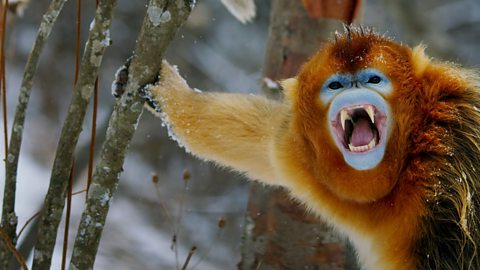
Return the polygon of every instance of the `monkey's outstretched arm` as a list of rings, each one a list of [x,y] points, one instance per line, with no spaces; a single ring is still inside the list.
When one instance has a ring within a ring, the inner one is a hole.
[[[149,89],[151,102],[158,103],[162,113],[149,108],[166,122],[174,133],[177,140],[185,146],[187,150],[200,157],[220,163],[246,173],[251,178],[261,180],[275,185],[275,177],[270,155],[270,149],[279,126],[279,122],[284,120],[289,111],[286,105],[257,96],[225,93],[206,93],[192,90],[174,68],[164,61],[162,67],[159,83]]]

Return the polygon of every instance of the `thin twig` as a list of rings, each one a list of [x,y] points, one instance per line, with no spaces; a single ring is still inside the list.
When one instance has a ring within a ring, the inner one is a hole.
[[[28,267],[27,267],[24,259],[12,243],[12,241],[9,237],[7,233],[1,228],[0,229],[0,236],[2,239],[3,243],[5,243],[10,252],[13,253],[14,256],[19,264],[21,265],[22,269],[27,270],[28,270]]]
[[[70,224],[71,216],[72,194],[73,178],[75,167],[74,163],[71,168],[70,176],[69,178],[67,192],[67,200],[66,215],[65,220],[64,237],[62,251],[62,260],[61,269],[64,270],[66,269],[66,261],[68,246],[68,237]]]
[[[184,263],[183,268],[182,266],[181,270],[186,270],[189,263],[196,249],[196,246],[193,246],[190,250]]]
[[[126,91],[117,103],[111,116],[106,138],[101,148],[100,159],[97,165],[89,191],[86,206],[81,218],[70,264],[70,269],[92,269],[111,200],[117,188],[119,177],[128,147],[133,135],[143,109],[144,101],[137,91],[145,85],[154,81],[158,75],[162,57],[167,46],[177,31],[178,27],[186,20],[193,6],[193,0],[150,0],[147,11],[137,43],[132,61],[129,68],[129,79],[126,87]]]
[[[221,217],[219,220],[217,225],[218,229],[216,237],[217,238],[213,241],[211,243],[205,252],[203,252],[203,253],[196,263],[190,268],[190,270],[194,270],[202,261],[208,257],[216,242],[218,242],[223,234],[226,221],[224,217]]]
[[[61,269],[64,270],[66,269],[67,254],[68,248],[68,243],[70,223],[71,219],[72,197],[74,177],[75,165],[75,158],[72,162],[70,174],[68,181],[67,196],[67,201],[65,223],[63,243],[62,252],[62,256]],[[74,87],[78,80],[80,61],[80,45],[81,23],[81,0],[76,0],[76,18],[75,22],[76,36],[75,52],[74,73]]]
[[[256,268],[255,269],[255,270],[259,270],[262,264],[262,260],[260,260],[257,264]]]
[[[1,14],[2,15],[1,19],[0,50],[0,87],[3,118],[4,149],[4,155],[5,167],[7,167],[8,155],[8,134],[7,111],[7,104],[6,99],[7,95],[6,86],[6,77],[5,54],[5,40],[6,24],[8,5],[8,0],[2,1],[1,2],[2,11]],[[17,218],[14,212],[14,208],[13,204],[11,209],[13,214],[5,217],[4,219],[2,215],[2,227],[7,235],[11,242],[10,244],[15,245],[16,239],[16,234]],[[4,245],[0,245],[0,268],[5,268],[9,266],[11,256]]]
[[[181,196],[178,210],[177,217],[174,228],[174,234],[177,241],[178,241],[182,222],[182,217],[183,217],[182,213],[184,208],[185,201],[188,188],[189,181],[191,176],[190,172],[186,169],[183,172],[182,180],[183,179],[184,184]],[[179,260],[178,247],[178,243],[176,242],[174,246],[174,250],[176,263],[176,269],[178,270],[179,268]]]
[[[19,156],[25,119],[26,111],[32,87],[33,79],[37,69],[40,55],[42,51],[45,42],[49,36],[55,22],[64,4],[68,0],[52,0],[47,10],[43,16],[33,47],[26,64],[19,95],[10,138],[10,144],[8,148],[8,155],[6,158],[6,172],[2,212],[2,226],[10,237],[13,238],[16,230],[16,222],[17,218],[14,207],[15,205],[16,183],[17,171]],[[4,249],[0,249],[0,262],[8,262],[8,251]]]
[[[173,229],[173,221],[171,215],[169,211],[165,205],[161,200],[162,200],[162,195],[160,189],[159,183],[159,179],[157,174],[152,174],[152,182],[154,185],[156,192],[156,194],[158,198],[158,202],[162,212],[169,226],[171,226],[170,230],[171,229]]]
[[[17,237],[20,239],[21,236],[26,227],[37,217],[39,216],[40,212],[41,211],[38,211],[34,213],[25,223],[20,230]]]
[[[17,236],[18,239],[20,239],[24,231],[33,220],[39,216],[41,211],[40,210],[36,212],[35,212],[24,224],[21,228]],[[86,189],[82,189],[84,190],[75,191],[77,192],[72,192],[72,196],[75,196],[86,192]]]
[[[6,27],[6,23],[8,11],[8,0],[5,0],[2,12],[1,32],[0,45],[1,78],[2,101],[3,117],[4,140],[5,154],[5,161],[7,160],[8,154],[8,132],[7,115],[7,111],[6,94],[7,96],[6,87],[6,78],[5,55],[5,43]]]
[[[81,190],[80,190],[72,193],[73,197],[74,196],[87,192],[87,190],[85,189]]]
[[[24,237],[21,238],[21,242],[17,244],[17,248],[25,258],[28,257],[33,250],[34,242],[37,237],[38,227],[39,222],[37,218],[29,226],[24,233]],[[76,151],[78,157],[76,160],[76,171],[80,172],[86,170],[87,166],[88,159],[87,159],[89,148],[90,143],[86,143],[79,147]],[[108,119],[102,122],[98,129],[99,130],[106,130]],[[97,138],[98,141],[103,141],[105,136],[104,132],[98,133]],[[83,189],[73,193],[72,195],[75,196],[87,191]],[[78,183],[79,178],[73,179]],[[43,209],[43,206],[40,206],[40,209]]]
[[[78,80],[75,86],[71,101],[61,133],[60,138],[56,152],[48,191],[44,201],[44,208],[39,223],[39,230],[34,252],[33,267],[40,269],[49,269],[56,240],[58,228],[62,215],[65,203],[65,197],[70,169],[73,163],[74,150],[75,150],[82,128],[89,101],[93,93],[95,79],[98,75],[99,68],[101,64],[106,47],[110,45],[109,30],[113,15],[113,10],[118,0],[105,0],[100,2],[96,12],[94,21],[85,48],[81,64]]]

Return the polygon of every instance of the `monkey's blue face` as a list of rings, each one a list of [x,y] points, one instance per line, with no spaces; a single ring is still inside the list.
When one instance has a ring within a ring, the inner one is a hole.
[[[383,96],[391,92],[392,85],[389,79],[381,72],[375,69],[365,69],[353,74],[335,74],[328,78],[323,85],[320,94],[320,99],[324,105],[330,104],[328,111],[329,126],[331,134],[346,163],[353,168],[359,170],[366,170],[375,168],[383,159],[387,142],[391,117],[389,106]]]

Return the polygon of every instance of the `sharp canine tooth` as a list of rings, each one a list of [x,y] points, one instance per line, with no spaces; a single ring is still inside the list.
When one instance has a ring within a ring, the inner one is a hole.
[[[345,121],[351,118],[349,117],[351,116],[349,116],[347,111],[343,109],[341,111],[340,119],[343,131],[344,129],[345,131]]]
[[[372,123],[375,123],[374,110],[372,106],[366,106],[366,108],[365,108],[367,113],[369,116]]]

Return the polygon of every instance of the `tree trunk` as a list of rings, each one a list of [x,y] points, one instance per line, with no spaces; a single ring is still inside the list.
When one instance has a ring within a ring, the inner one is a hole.
[[[306,209],[291,199],[287,191],[281,188],[267,188],[261,185],[255,184],[252,188],[246,217],[244,237],[242,251],[242,260],[239,264],[240,269],[335,269],[355,269],[354,257],[347,244],[328,228],[323,222],[313,215],[306,213]],[[272,2],[271,18],[264,69],[263,74],[265,78],[276,80],[295,76],[303,62],[319,48],[320,43],[330,37],[333,30],[343,28],[342,24],[338,22],[310,19],[302,5],[301,1],[277,0]],[[270,84],[269,88],[265,90],[268,96],[279,96],[280,92]]]

